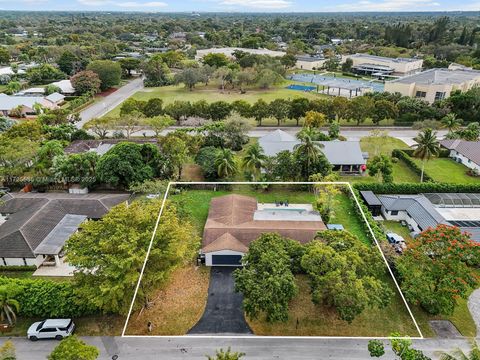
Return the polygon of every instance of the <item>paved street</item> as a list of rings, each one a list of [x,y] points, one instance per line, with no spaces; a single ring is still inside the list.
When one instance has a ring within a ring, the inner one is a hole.
[[[106,360],[111,359],[113,355],[118,355],[118,360],[149,360],[206,359],[205,354],[213,355],[216,349],[230,347],[234,350],[246,353],[245,360],[285,359],[292,360],[304,360],[323,359],[350,360],[371,359],[367,350],[367,340],[329,339],[322,340],[312,339],[291,339],[235,338],[220,338],[210,339],[194,337],[132,338],[108,337],[84,337],[85,341],[99,348],[101,352],[100,360]],[[45,360],[47,356],[58,343],[57,341],[39,341],[34,343],[22,338],[13,339],[17,352],[17,360]],[[439,358],[439,351],[450,351],[459,346],[463,349],[469,349],[468,340],[441,340],[429,339],[414,341],[414,346],[422,350],[429,356],[435,359]],[[394,359],[393,355],[388,349],[385,359]],[[0,345],[6,340],[2,338]]]
[[[87,108],[80,112],[81,121],[75,124],[78,128],[82,128],[84,124],[93,118],[100,117],[104,115],[119,105],[125,100],[131,96],[135,93],[142,90],[144,88],[143,81],[140,77],[131,81],[127,84],[111,94],[107,96],[100,101],[95,103],[91,106]]]

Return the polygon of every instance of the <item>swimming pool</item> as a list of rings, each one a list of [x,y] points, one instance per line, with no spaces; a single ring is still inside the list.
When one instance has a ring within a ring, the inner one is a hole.
[[[301,73],[299,74],[294,74],[288,77],[290,80],[315,84],[321,85],[329,81],[334,80],[340,83],[343,83],[349,86],[354,85],[359,87],[370,88],[376,92],[384,92],[385,87],[383,83],[372,81],[360,80],[335,77],[331,74],[316,74],[316,75],[305,73]],[[305,86],[303,85],[297,85],[300,86]]]

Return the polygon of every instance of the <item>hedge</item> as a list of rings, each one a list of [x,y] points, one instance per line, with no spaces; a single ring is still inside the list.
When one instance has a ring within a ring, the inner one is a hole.
[[[2,272],[11,272],[16,271],[21,272],[23,271],[28,272],[32,272],[36,270],[37,268],[36,266],[32,265],[10,265],[6,266],[1,266],[0,269],[0,276]]]
[[[360,194],[358,189],[352,188],[353,192],[355,196],[359,201],[360,206],[364,213],[368,223],[370,226],[376,238],[379,242],[386,239],[386,235],[383,229],[379,225],[374,219],[371,213],[368,208],[361,199]],[[367,234],[370,239],[374,242],[374,240],[368,227],[363,220],[362,214],[358,206],[355,204],[354,208],[358,216],[362,219],[362,223]],[[353,198],[352,201],[356,201]]]
[[[358,191],[370,190],[377,194],[408,194],[431,193],[480,193],[480,184],[464,184],[442,183],[427,182],[425,183],[356,183],[351,185]]]
[[[90,315],[98,311],[89,301],[84,299],[80,300],[74,292],[74,285],[69,282],[56,282],[48,280],[36,279],[29,279],[9,278],[0,276],[0,286],[5,285],[17,285],[20,291],[13,297],[19,302],[20,306],[19,315],[27,317],[39,317],[43,318],[48,317],[62,318],[77,317],[86,315]]]
[[[450,150],[446,149],[440,149],[438,156],[440,158],[448,158],[450,154]],[[398,151],[402,151],[408,155],[408,156],[413,157],[414,151],[416,150],[412,149],[400,149],[402,150],[397,149],[395,150],[393,150],[392,154],[393,156],[393,152]]]
[[[418,175],[421,176],[422,171],[420,167],[415,163],[405,150],[395,149],[392,152],[392,156],[397,158],[404,162],[408,167]],[[433,178],[426,172],[424,170],[423,179],[424,181],[429,182],[434,182]]]

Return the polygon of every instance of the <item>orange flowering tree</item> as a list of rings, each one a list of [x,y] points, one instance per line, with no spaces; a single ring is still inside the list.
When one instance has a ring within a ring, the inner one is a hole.
[[[471,289],[477,285],[479,280],[476,275],[473,268],[479,264],[480,256],[480,245],[473,241],[468,233],[463,232],[457,227],[440,224],[435,228],[430,228],[421,233],[418,237],[408,244],[408,248],[395,264],[400,277],[402,290],[409,301],[419,305],[431,314],[452,314],[459,298],[467,298]]]

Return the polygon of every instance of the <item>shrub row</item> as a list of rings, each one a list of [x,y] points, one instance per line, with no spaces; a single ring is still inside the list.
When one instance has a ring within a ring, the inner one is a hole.
[[[386,235],[384,231],[374,219],[371,213],[361,199],[359,191],[355,188],[353,188],[353,192],[355,196],[359,201],[360,206],[364,213],[368,223],[370,226],[377,240],[380,241],[384,240]],[[367,226],[363,220],[363,217],[359,207],[354,204],[355,211],[362,221],[363,226],[370,239],[372,240],[372,243],[374,243],[374,239],[372,238],[371,233]],[[355,203],[355,198],[351,200]],[[351,192],[349,196],[352,196]]]
[[[24,279],[0,277],[0,286],[5,285],[11,285],[18,288],[14,298],[19,302],[20,306],[19,315],[30,317],[76,317],[93,314],[97,309],[89,302],[84,299],[80,300],[74,292],[74,287],[72,283],[68,282],[56,282],[47,280],[35,279]]]
[[[392,156],[397,158],[404,162],[408,167],[418,175],[421,176],[421,171],[422,173],[421,167],[418,166],[408,154],[406,151],[398,149],[394,149],[392,152]],[[433,178],[426,172],[424,170],[423,180],[426,182],[434,182]]]
[[[446,149],[441,149],[438,155],[439,158],[448,158],[450,153],[450,150]],[[416,150],[412,149],[403,149],[401,150],[393,150],[394,152],[397,151],[402,151],[408,155],[408,156],[413,157],[414,151]],[[393,155],[393,152],[392,153]]]
[[[13,271],[23,272],[22,271],[28,272],[32,272],[36,270],[37,268],[36,266],[14,265],[11,265],[7,266],[1,266],[0,269],[0,276],[2,272]]]
[[[439,193],[480,193],[480,184],[463,184],[441,183],[428,182],[424,183],[356,183],[352,185],[357,191],[370,190],[377,194],[405,194],[432,193],[438,192]]]

